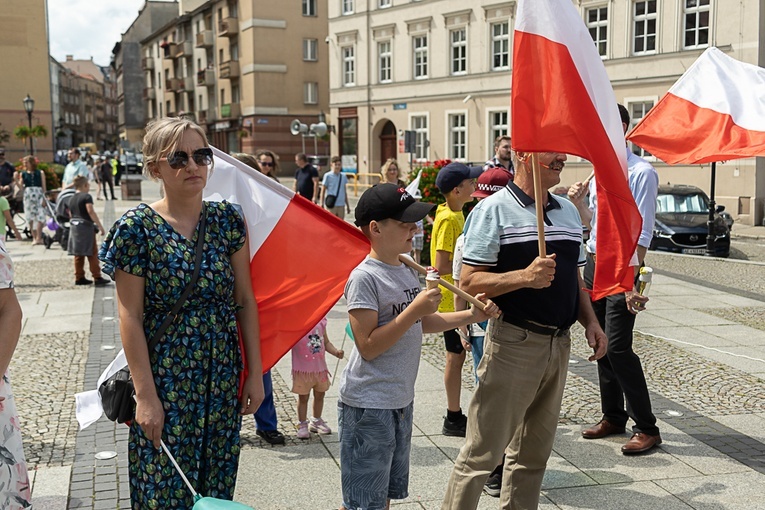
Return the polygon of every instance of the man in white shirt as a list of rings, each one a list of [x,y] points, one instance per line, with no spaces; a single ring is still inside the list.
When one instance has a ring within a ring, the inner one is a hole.
[[[69,162],[65,168],[62,183],[62,189],[73,188],[73,181],[76,176],[81,175],[87,178],[89,177],[89,171],[86,164],[80,159],[80,151],[77,147],[69,149],[68,156]]]
[[[644,453],[662,442],[653,412],[645,378],[640,360],[633,348],[633,331],[636,313],[644,309],[648,299],[633,289],[625,293],[612,295],[591,304],[608,339],[608,350],[606,356],[598,360],[599,381],[603,418],[599,423],[582,431],[584,439],[598,439],[614,434],[624,434],[626,421],[630,418],[635,422],[632,438],[621,448],[625,455]],[[628,180],[630,188],[643,220],[643,224],[636,252],[638,262],[635,271],[642,265],[651,240],[655,218],[659,179],[653,166],[627,149]],[[589,183],[590,201],[589,208],[584,199],[589,189],[581,183],[574,184],[567,194],[579,211],[586,226],[591,220],[591,235],[587,245],[587,261],[584,272],[584,280],[587,287],[591,289],[596,264],[597,224],[596,220],[597,202],[595,179]],[[629,113],[621,103],[619,109],[625,134],[630,123]]]

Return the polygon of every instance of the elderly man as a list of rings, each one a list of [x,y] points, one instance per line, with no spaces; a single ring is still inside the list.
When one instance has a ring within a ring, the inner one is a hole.
[[[442,509],[466,510],[476,508],[487,476],[498,464],[504,451],[506,455],[500,499],[502,508],[537,509],[543,476],[553,445],[567,372],[570,348],[569,328],[577,319],[584,327],[588,344],[595,350],[591,361],[604,356],[606,348],[606,337],[593,311],[578,269],[585,264],[580,216],[572,204],[545,191],[543,196],[535,197],[529,154],[519,153],[515,161],[516,177],[502,190],[480,202],[471,213],[466,227],[461,285],[470,294],[482,292],[493,299],[503,312],[500,318],[489,322],[485,338],[484,357],[478,371],[479,383],[471,401],[468,413],[467,437],[453,468]],[[539,157],[542,185],[545,190],[558,184],[566,156],[559,153],[540,153]],[[548,257],[539,257],[538,251],[535,200],[543,201]]]
[[[506,170],[512,179],[514,173],[514,169],[512,161],[511,137],[504,135],[506,136],[500,136],[495,139],[494,148],[495,153],[494,157],[486,162],[483,167],[484,171],[493,168],[500,168]]]
[[[636,313],[645,308],[648,298],[632,290],[628,292],[612,295],[592,303],[595,312],[608,337],[607,356],[598,361],[598,368],[602,418],[597,424],[582,431],[584,439],[598,439],[614,434],[623,434],[629,417],[634,421],[632,438],[621,448],[624,455],[643,454],[663,442],[652,409],[650,398],[640,359],[633,349],[633,331]],[[655,219],[659,180],[657,172],[650,163],[627,150],[628,182],[643,220],[642,228],[637,247],[637,261],[641,266],[652,239],[652,232]],[[594,178],[590,183],[590,207],[584,201],[588,188],[578,182],[569,189],[569,198],[579,210],[585,224],[592,223],[591,236],[587,244],[588,257],[584,273],[585,282],[591,290],[596,264],[597,226],[596,218],[597,203]],[[618,104],[624,132],[630,124],[629,112],[623,105]]]
[[[80,159],[80,150],[77,148],[71,148],[68,153],[69,162],[65,168],[62,181],[62,189],[73,188],[74,184],[73,183],[75,177],[79,175],[89,178],[89,171],[86,164]]]

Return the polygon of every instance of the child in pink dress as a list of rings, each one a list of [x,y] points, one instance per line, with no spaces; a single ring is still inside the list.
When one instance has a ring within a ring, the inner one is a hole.
[[[340,359],[344,358],[344,351],[336,348],[329,340],[326,332],[327,318],[325,317],[304,337],[292,348],[292,373],[293,381],[292,392],[298,394],[298,415],[299,421],[297,437],[301,439],[308,439],[311,432],[322,434],[330,434],[331,430],[321,417],[323,410],[325,393],[330,388],[330,379],[325,357],[325,351]],[[309,422],[307,418],[307,408],[311,390],[314,396],[313,409],[313,416]]]

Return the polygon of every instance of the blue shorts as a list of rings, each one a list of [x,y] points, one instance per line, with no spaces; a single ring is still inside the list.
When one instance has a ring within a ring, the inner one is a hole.
[[[340,457],[343,503],[347,510],[382,510],[386,508],[388,499],[403,499],[408,497],[409,468],[413,419],[413,403],[402,409],[370,409],[351,407],[338,401],[338,431],[340,443]]]

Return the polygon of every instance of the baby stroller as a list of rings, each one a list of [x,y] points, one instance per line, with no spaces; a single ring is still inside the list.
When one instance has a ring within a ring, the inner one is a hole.
[[[32,239],[32,233],[23,214],[23,204],[22,193],[18,192],[19,188],[13,183],[11,183],[11,189],[8,193],[3,195],[8,200],[12,220],[20,232],[28,239]],[[5,233],[8,238],[16,238],[10,224],[6,225],[7,232]]]
[[[69,200],[75,193],[75,189],[69,188],[60,192],[54,206],[46,197],[46,213],[48,217],[46,225],[53,235],[43,234],[43,241],[47,249],[54,243],[59,243],[63,249],[67,249],[69,234],[69,223],[70,217],[68,204]]]

